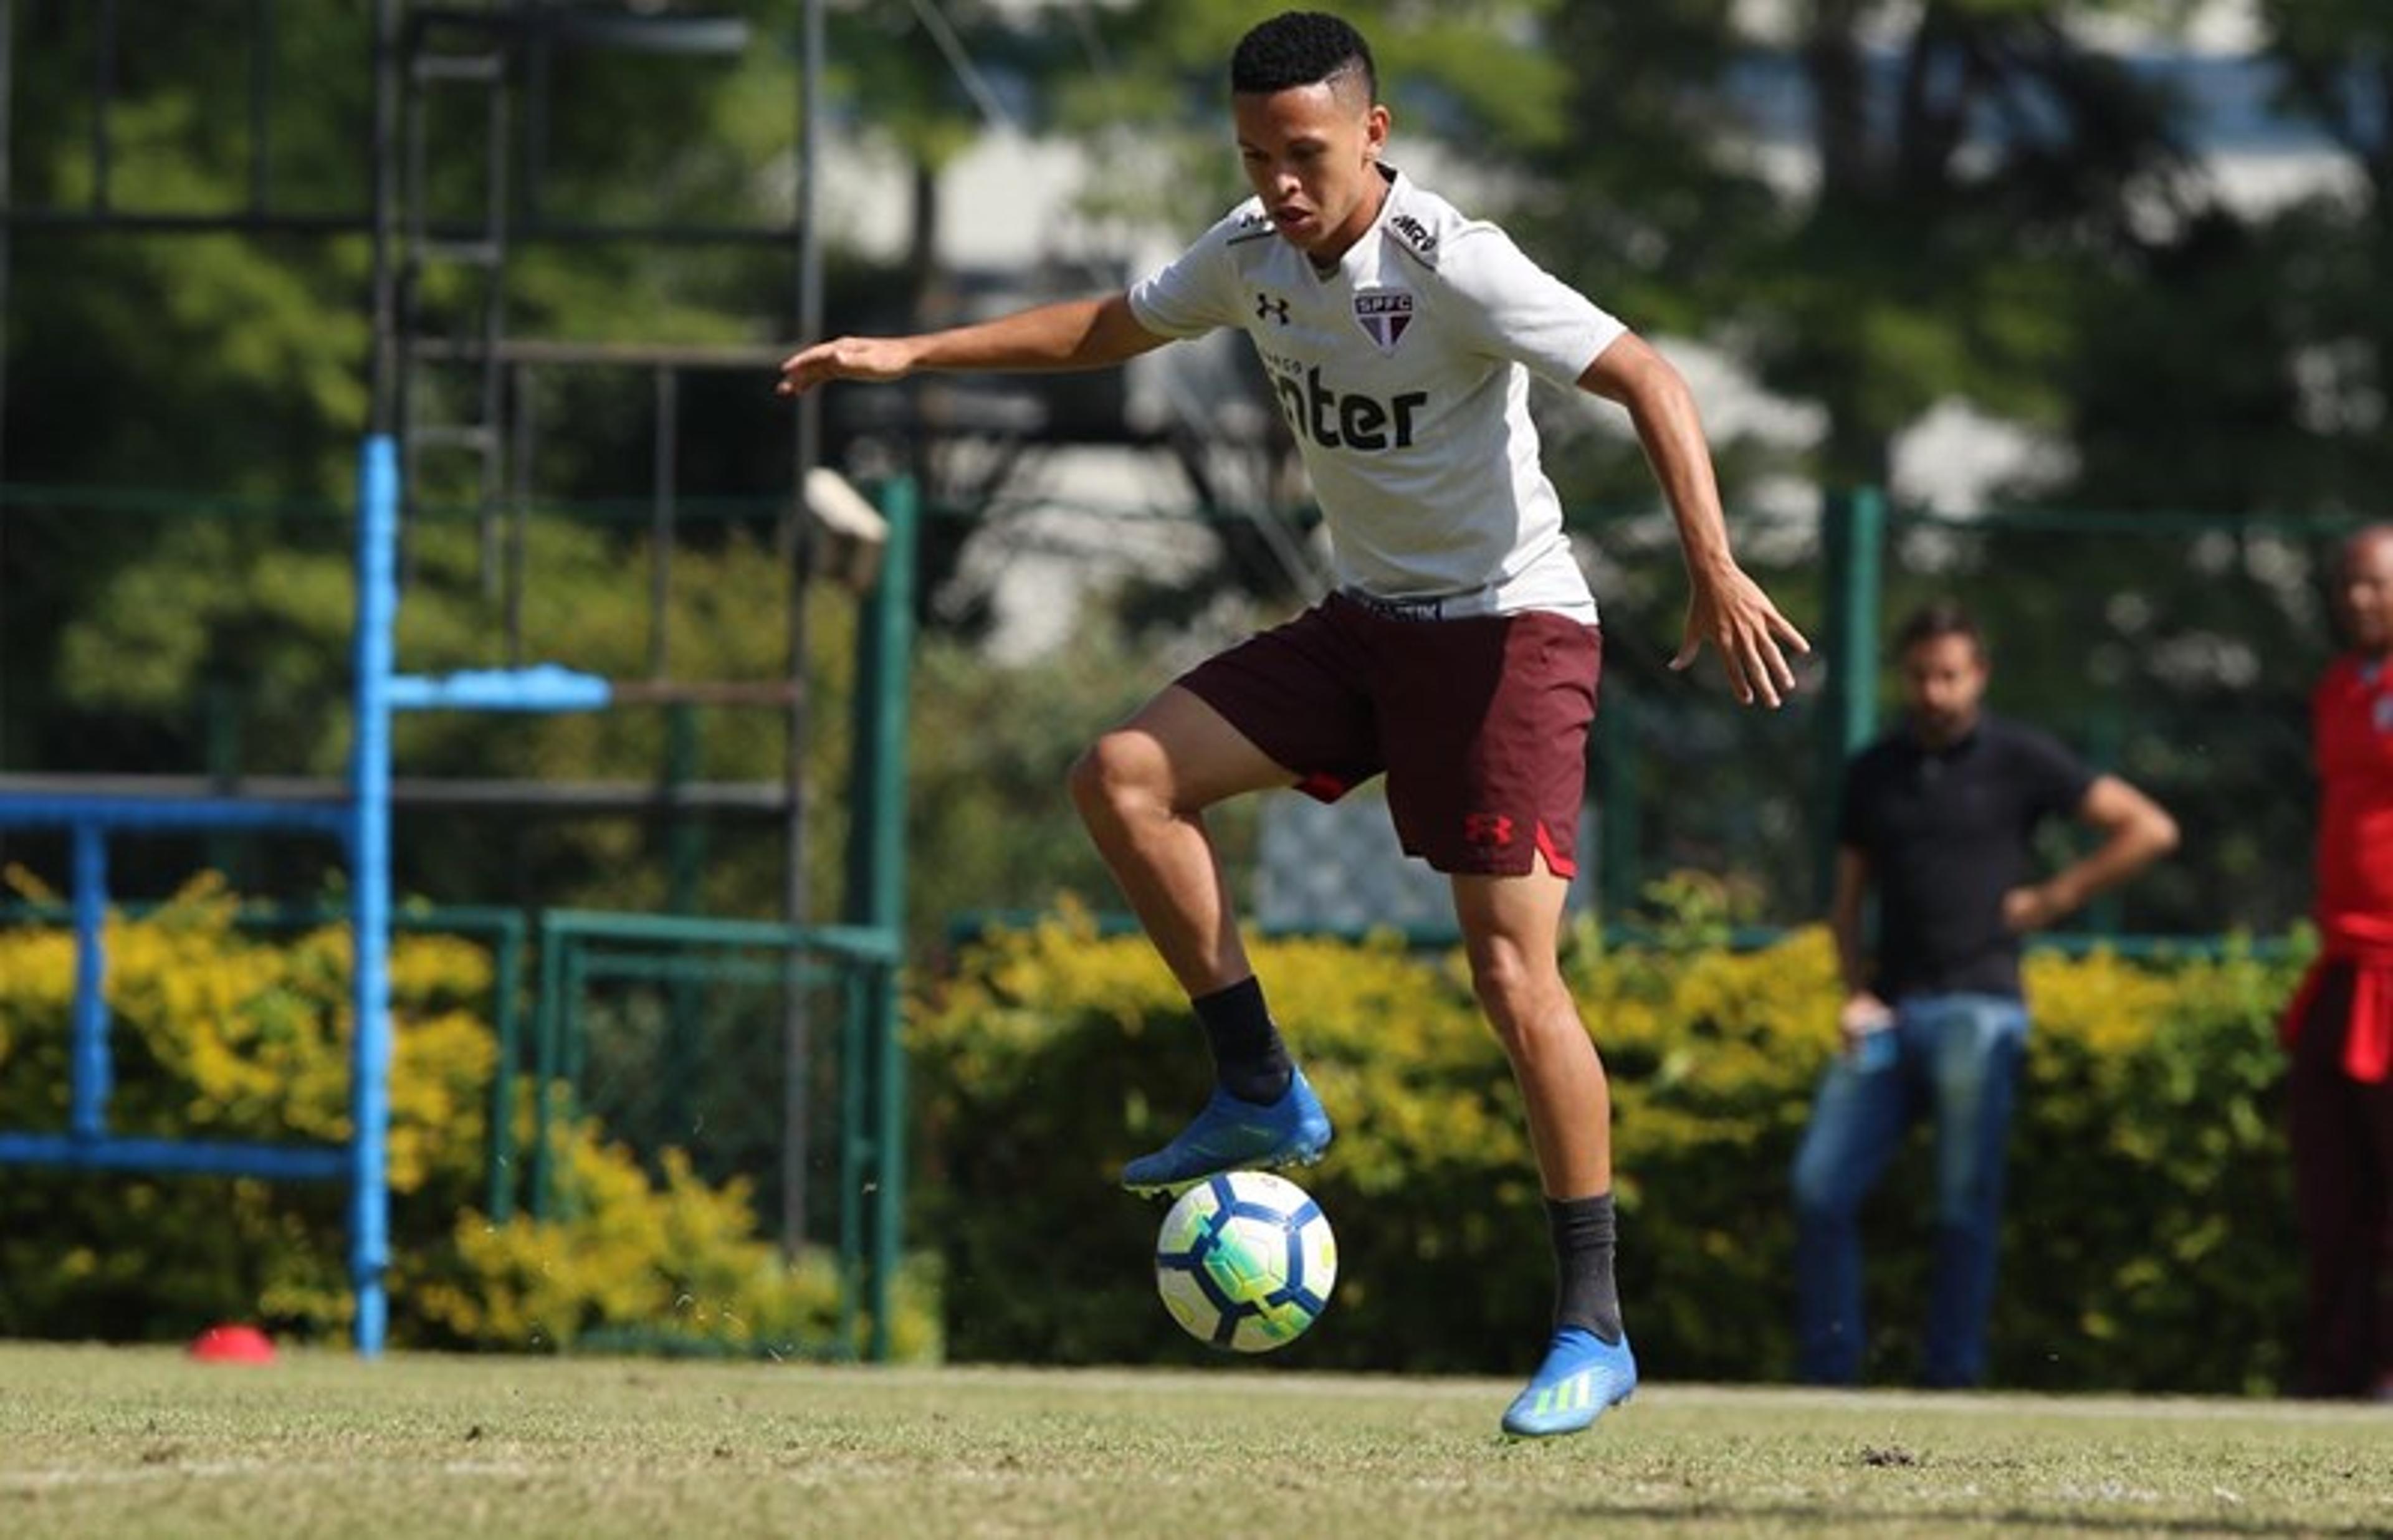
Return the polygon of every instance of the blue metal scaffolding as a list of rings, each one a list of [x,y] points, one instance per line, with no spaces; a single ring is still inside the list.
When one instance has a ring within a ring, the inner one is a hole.
[[[547,664],[416,677],[395,672],[399,524],[408,489],[408,450],[437,439],[479,449],[483,513],[493,507],[491,372],[530,359],[503,335],[495,278],[478,336],[444,354],[414,311],[414,270],[435,252],[470,252],[495,270],[506,240],[669,240],[789,246],[796,256],[798,334],[821,334],[821,252],[816,207],[824,34],[821,0],[803,6],[797,220],[787,228],[693,229],[677,224],[571,227],[520,216],[504,187],[505,58],[532,39],[636,51],[729,55],[746,46],[750,28],[735,19],[536,7],[474,10],[373,0],[372,208],[333,215],[271,210],[261,175],[247,208],[194,215],[111,207],[97,191],[87,209],[16,208],[0,173],[0,300],[5,298],[10,239],[18,228],[139,229],[156,233],[372,234],[372,397],[358,477],[353,747],[347,787],[338,794],[250,798],[0,791],[0,828],[64,829],[70,841],[77,976],[71,1022],[71,1118],[64,1131],[0,1132],[0,1163],[348,1181],[357,1348],[378,1353],[387,1325],[388,943],[391,922],[391,713],[405,710],[566,711],[677,698],[657,646],[652,679],[623,684]],[[117,834],[164,829],[277,831],[331,839],[344,845],[351,871],[355,958],[350,1138],[341,1145],[278,1145],[118,1136],[108,1128],[112,1066],[105,995],[109,840]],[[869,948],[875,972],[856,1004],[870,1025],[870,1134],[854,1134],[870,1171],[868,1294],[882,1357],[903,1213],[902,1070],[894,972],[903,909],[903,718],[911,620],[913,492],[895,488],[886,566],[862,620],[859,654],[872,687],[859,687],[857,828],[866,831],[851,854],[847,919],[874,932]],[[483,219],[461,229],[427,218],[420,185],[424,83],[435,78],[477,82],[490,89],[490,199]],[[791,947],[826,946],[804,923],[804,585],[808,562],[801,498],[784,517],[796,568],[790,620],[791,681],[763,698],[790,715],[787,909]],[[482,420],[444,425],[410,419],[409,361],[437,356],[483,368]],[[653,365],[664,401],[681,350],[564,349],[568,360]],[[799,402],[793,470],[801,487],[820,457],[817,396]],[[794,1064],[807,1058],[804,995],[793,993],[784,1029]],[[106,188],[105,75],[93,145],[93,188]],[[671,481],[660,478],[660,551],[671,546]],[[253,79],[265,88],[269,34],[255,37]],[[112,48],[117,24],[110,9],[99,22]],[[0,101],[8,94],[9,69],[0,56]]]
[[[604,708],[612,695],[607,680],[549,665],[437,676],[398,675],[393,637],[398,602],[396,549],[401,490],[396,442],[388,435],[372,435],[362,445],[358,488],[357,602],[353,649],[355,732],[347,797],[338,803],[116,796],[0,796],[0,828],[64,828],[71,839],[76,966],[72,1022],[70,1121],[65,1132],[0,1132],[0,1163],[277,1179],[346,1180],[349,1183],[350,1272],[356,1304],[353,1341],[363,1355],[381,1351],[388,1321],[385,1277],[389,1261],[386,1150],[389,1116],[390,720],[397,709],[449,709],[538,711]],[[113,1079],[105,991],[108,839],[114,832],[167,830],[281,830],[334,837],[346,846],[352,873],[354,952],[350,1137],[343,1145],[277,1145],[119,1136],[108,1130],[108,1103]]]

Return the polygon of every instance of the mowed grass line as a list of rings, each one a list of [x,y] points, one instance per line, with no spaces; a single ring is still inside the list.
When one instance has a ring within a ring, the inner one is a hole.
[[[1268,1373],[874,1369],[621,1360],[396,1356],[370,1364],[335,1351],[289,1352],[269,1367],[202,1366],[168,1350],[0,1345],[0,1534],[17,1540],[223,1535],[425,1537],[909,1536],[1196,1537],[1656,1534],[2393,1534],[2393,1411],[2238,1403],[1850,1394],[1656,1386],[1583,1438],[1513,1444],[1494,1432],[1510,1384]]]

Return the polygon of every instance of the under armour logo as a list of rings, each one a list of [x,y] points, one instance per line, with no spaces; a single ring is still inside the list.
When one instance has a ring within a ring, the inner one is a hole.
[[[1468,813],[1463,816],[1462,829],[1465,841],[1473,845],[1501,848],[1509,846],[1513,841],[1514,822],[1509,816],[1484,813]]]
[[[1283,326],[1289,323],[1289,301],[1286,297],[1259,293],[1256,296],[1256,314],[1258,320],[1272,319]]]

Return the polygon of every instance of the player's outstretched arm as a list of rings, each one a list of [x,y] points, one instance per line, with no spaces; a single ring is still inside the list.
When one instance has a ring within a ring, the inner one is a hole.
[[[790,397],[833,379],[889,383],[920,372],[1053,372],[1094,369],[1118,364],[1170,341],[1139,324],[1124,294],[1036,307],[984,322],[934,333],[893,337],[839,337],[813,344],[782,363],[777,393]]]
[[[1693,588],[1681,646],[1670,667],[1682,670],[1692,665],[1706,642],[1718,649],[1737,700],[1777,707],[1796,684],[1786,649],[1808,654],[1811,645],[1733,559],[1709,452],[1692,393],[1674,366],[1634,333],[1623,333],[1589,364],[1577,382],[1582,388],[1625,406],[1677,523]]]

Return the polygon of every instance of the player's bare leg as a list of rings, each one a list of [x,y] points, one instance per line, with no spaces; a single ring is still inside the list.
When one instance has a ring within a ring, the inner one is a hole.
[[[1535,872],[1515,878],[1457,877],[1452,883],[1475,993],[1509,1057],[1523,1098],[1528,1126],[1546,1196],[1558,1199],[1605,1194],[1611,1187],[1609,1090],[1602,1063],[1559,971],[1558,945],[1567,881],[1546,869],[1541,859]]]
[[[1540,1368],[1504,1416],[1506,1431],[1530,1436],[1578,1431],[1635,1390],[1637,1370],[1621,1323],[1613,1275],[1614,1228],[1608,1083],[1601,1062],[1559,971],[1558,942],[1567,882],[1540,861],[1530,874],[1517,877],[1458,876],[1452,882],[1475,992],[1512,1065],[1539,1170],[1556,1256],[1557,1289],[1553,1335]]]
[[[1172,1192],[1223,1169],[1305,1163],[1317,1159],[1332,1137],[1329,1124],[1310,1087],[1287,1058],[1247,958],[1218,858],[1202,816],[1204,809],[1233,795],[1292,784],[1296,779],[1196,695],[1174,685],[1084,752],[1070,771],[1070,790],[1084,823],[1153,944],[1189,996],[1214,1051],[1218,1081],[1214,1095],[1189,1128],[1164,1149],[1129,1163],[1122,1181],[1135,1192]]]
[[[1086,750],[1071,769],[1069,786],[1083,822],[1152,943],[1191,998],[1213,993],[1251,974],[1215,849],[1202,819],[1203,809],[1235,795],[1294,783],[1299,777],[1273,761],[1196,695],[1172,685]]]

